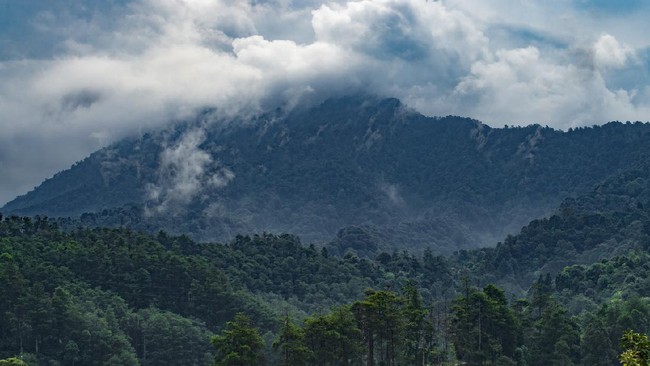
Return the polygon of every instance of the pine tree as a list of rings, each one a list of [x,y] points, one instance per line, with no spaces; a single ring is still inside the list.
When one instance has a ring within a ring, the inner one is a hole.
[[[382,363],[388,366],[397,365],[397,354],[402,342],[403,322],[400,309],[403,299],[389,291],[375,291],[371,290],[366,293],[366,299],[355,302],[352,309],[358,322],[367,346],[367,356],[366,361],[368,366],[373,366],[376,357]]]
[[[238,313],[233,321],[227,322],[224,330],[221,335],[213,336],[212,343],[217,351],[214,366],[249,366],[260,365],[263,361],[263,356],[262,351],[264,346],[264,342],[257,329],[252,326],[251,321],[247,316],[242,313]]]
[[[304,334],[302,329],[293,324],[293,323],[288,315],[284,319],[283,324],[277,339],[273,344],[273,348],[281,351],[281,361],[280,365],[285,366],[296,366],[307,365],[311,353],[304,343]]]
[[[405,286],[404,293],[406,303],[403,310],[403,316],[405,321],[403,363],[411,365],[423,365],[427,363],[427,357],[432,349],[433,343],[431,335],[433,331],[433,326],[430,320],[427,316],[428,312],[417,289],[410,280]]]

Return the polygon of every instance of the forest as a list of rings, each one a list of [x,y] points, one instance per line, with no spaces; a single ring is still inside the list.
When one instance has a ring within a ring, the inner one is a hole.
[[[460,251],[451,256],[436,255],[428,249],[421,256],[404,251],[380,252],[372,259],[357,256],[353,250],[341,256],[331,254],[328,247],[302,243],[298,237],[286,234],[240,235],[227,244],[195,242],[186,236],[173,236],[161,231],[154,235],[121,228],[83,228],[63,231],[55,219],[11,216],[0,219],[0,356],[7,365],[19,360],[29,365],[261,365],[454,365],[583,365],[644,364],[648,358],[647,334],[650,329],[650,290],[648,240],[650,224],[647,169],[637,169],[606,180],[589,194],[564,202],[556,214],[532,223],[494,248]],[[553,265],[562,260],[575,262],[555,270]],[[600,258],[580,265],[581,258]]]
[[[650,167],[648,163],[650,124],[615,123],[563,132],[539,126],[493,129],[473,120],[454,117],[431,119],[407,110],[395,100],[347,100],[328,101],[314,110],[258,122],[229,130],[205,129],[205,143],[191,148],[214,154],[214,166],[201,167],[222,178],[229,166],[233,181],[223,188],[215,186],[168,211],[157,211],[144,192],[159,183],[164,149],[174,149],[193,124],[119,143],[95,154],[6,205],[0,215],[0,365],[58,366],[79,365],[499,365],[649,365],[650,343]],[[349,141],[336,145],[338,135],[346,135]],[[87,212],[73,212],[82,201]]]

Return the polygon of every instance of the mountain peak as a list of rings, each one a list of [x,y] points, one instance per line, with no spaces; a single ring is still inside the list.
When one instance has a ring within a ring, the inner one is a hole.
[[[429,246],[446,253],[459,248],[493,244],[507,233],[515,232],[525,223],[550,211],[568,196],[583,192],[609,175],[628,168],[650,152],[650,124],[612,124],[604,128],[565,133],[532,125],[524,128],[491,128],[475,120],[453,116],[430,118],[413,111],[394,98],[355,95],[329,99],[313,107],[262,116],[246,123],[205,123],[205,116],[178,125],[169,132],[154,131],[141,137],[123,140],[95,153],[69,169],[44,182],[33,191],[8,203],[1,211],[11,214],[45,214],[51,216],[77,216],[88,211],[96,224],[127,225],[140,229],[189,233],[201,240],[226,240],[241,232],[292,232],[307,240],[325,241],[331,239],[343,226],[384,227],[378,234],[384,242],[420,248]]]

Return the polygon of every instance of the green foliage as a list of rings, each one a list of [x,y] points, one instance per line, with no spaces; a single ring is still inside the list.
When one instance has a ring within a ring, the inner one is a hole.
[[[612,343],[610,336],[610,324],[606,324],[605,321],[596,315],[590,314],[584,322],[582,341],[581,343],[582,365],[606,366],[616,364],[617,358],[615,343]]]
[[[368,260],[344,261],[337,257],[324,256],[314,247],[305,247],[297,237],[285,234],[281,235],[264,234],[251,236],[238,236],[225,247],[215,245],[207,246],[202,253],[213,261],[218,267],[226,270],[231,278],[235,279],[251,291],[277,294],[286,299],[292,298],[302,303],[301,308],[310,312],[325,310],[334,305],[341,304],[361,296],[366,288],[371,287],[383,279],[383,274],[379,268]]]
[[[363,338],[367,346],[367,353],[366,357],[371,365],[376,358],[379,362],[388,365],[396,365],[398,361],[399,350],[403,342],[404,320],[402,317],[401,309],[404,299],[389,291],[375,291],[371,290],[366,293],[366,297],[362,300],[358,301],[353,304],[352,309],[363,335]]]
[[[322,366],[352,365],[362,358],[363,346],[361,330],[358,327],[357,321],[349,306],[343,306],[335,309],[328,314],[312,316],[304,320],[304,325],[305,343],[312,355],[311,364]]]
[[[286,316],[279,332],[278,338],[273,343],[273,349],[281,351],[281,366],[294,366],[307,365],[311,355],[310,350],[305,346],[304,333],[302,329],[293,324],[289,316]]]
[[[621,345],[624,350],[619,357],[620,360],[623,366],[645,366],[650,365],[650,342],[647,335],[636,333],[630,330],[624,332],[624,334],[621,340]]]
[[[580,329],[577,323],[566,315],[566,310],[560,306],[552,302],[544,308],[541,316],[535,320],[531,329],[531,345],[527,360],[527,364],[532,366],[537,365],[541,366],[546,365],[574,365],[579,363],[580,359]]]
[[[512,359],[515,355],[515,349],[520,345],[517,339],[517,324],[513,310],[508,307],[508,303],[503,291],[492,285],[488,285],[481,292],[465,283],[465,294],[459,297],[454,304],[452,322],[454,347],[459,360],[472,364],[494,364],[499,360]]]
[[[612,297],[625,298],[633,297],[642,294],[650,294],[650,280],[646,275],[650,265],[650,257],[647,252],[639,251],[635,251],[603,260],[590,265],[576,265],[565,267],[556,277],[557,290],[565,301],[570,302],[581,295],[585,297],[595,304],[606,302]]]
[[[174,359],[174,365],[208,365],[213,359],[212,350],[209,343],[212,335],[202,323],[185,318],[173,313],[153,308],[148,308],[129,315],[125,320],[126,324],[125,330],[129,336],[141,362],[142,366],[165,364]]]
[[[408,281],[403,290],[405,300],[405,304],[402,310],[404,321],[404,350],[401,358],[404,364],[420,364],[424,365],[428,363],[434,349],[435,341],[434,334],[435,330],[428,310],[425,306],[420,294],[413,281]]]
[[[26,363],[21,360],[17,358],[10,358],[6,359],[0,360],[0,366],[28,366]]]
[[[216,366],[237,366],[260,365],[263,359],[263,354],[264,342],[257,329],[252,326],[250,318],[242,313],[237,313],[233,321],[227,322],[222,334],[214,336],[211,341],[217,351],[214,364]]]

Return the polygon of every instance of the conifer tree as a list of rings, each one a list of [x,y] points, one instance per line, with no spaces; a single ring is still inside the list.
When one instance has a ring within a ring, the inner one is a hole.
[[[307,365],[311,353],[304,343],[304,331],[293,323],[288,315],[284,319],[283,324],[277,339],[273,344],[273,348],[281,351],[281,366],[296,366]]]
[[[214,366],[247,366],[260,365],[263,361],[263,352],[264,342],[257,329],[253,327],[250,319],[242,313],[237,313],[233,321],[227,322],[224,330],[221,335],[214,336],[211,340],[217,351]]]

